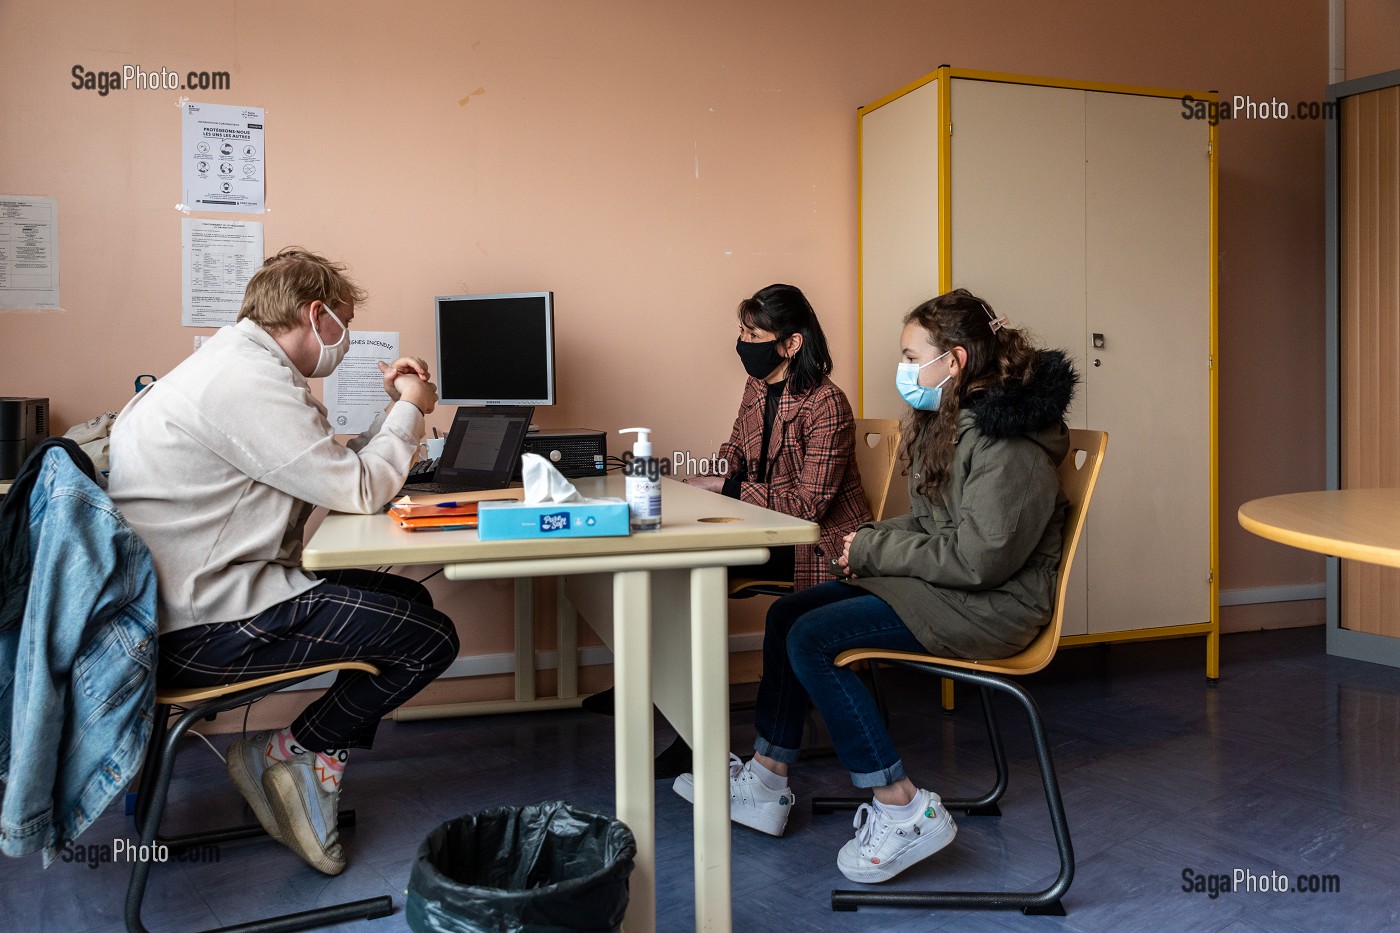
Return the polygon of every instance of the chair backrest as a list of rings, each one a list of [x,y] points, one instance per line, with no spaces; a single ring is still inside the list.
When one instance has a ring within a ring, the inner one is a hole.
[[[1016,674],[1029,674],[1044,668],[1053,657],[1059,641],[1070,573],[1084,524],[1086,514],[1099,473],[1107,441],[1106,432],[1070,429],[1070,449],[1058,472],[1060,485],[1069,503],[1063,530],[1063,541],[1052,617],[1032,642],[1020,653],[1012,657],[983,663],[976,666]]]
[[[901,434],[899,422],[893,419],[855,419],[855,454],[862,481],[862,488],[873,517],[877,521],[883,519],[889,491],[897,463]]]

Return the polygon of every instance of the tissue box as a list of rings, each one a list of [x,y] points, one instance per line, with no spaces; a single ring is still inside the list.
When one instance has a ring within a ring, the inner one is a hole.
[[[623,499],[590,499],[581,502],[561,503],[524,503],[516,501],[482,501],[478,507],[478,535],[480,540],[613,536],[625,536],[630,533],[628,505]]]

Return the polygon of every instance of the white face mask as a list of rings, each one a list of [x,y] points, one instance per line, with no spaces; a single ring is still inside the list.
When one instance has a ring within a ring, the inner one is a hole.
[[[324,309],[342,328],[341,338],[333,344],[327,345],[322,339],[316,328],[313,311],[308,312],[312,325],[312,329],[320,348],[317,364],[310,374],[310,378],[323,378],[331,374],[345,357],[349,347],[348,326],[323,302]]]

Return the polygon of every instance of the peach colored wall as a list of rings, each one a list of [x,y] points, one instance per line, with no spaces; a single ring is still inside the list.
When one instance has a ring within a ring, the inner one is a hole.
[[[942,0],[767,0],[537,0],[395,4],[231,0],[217,9],[151,0],[102,5],[58,1],[1,6],[0,193],[56,195],[60,205],[62,312],[0,314],[0,393],[50,395],[56,428],[124,404],[136,373],[167,371],[188,353],[197,329],[180,328],[178,91],[95,93],[71,89],[70,67],[229,70],[232,90],[191,98],[267,108],[268,250],[295,242],[346,260],[372,297],[356,317],[364,329],[400,330],[404,349],[431,355],[432,295],[553,288],[557,297],[561,405],[538,414],[545,426],[654,426],[658,450],[713,451],[726,436],[741,389],[731,312],[738,298],[774,280],[806,288],[827,327],[840,385],[855,385],[855,109],[946,62],[966,67],[1297,100],[1322,98],[1327,77],[1326,6],[1196,0],[1171,4]],[[1232,518],[1244,498],[1322,485],[1322,124],[1236,120],[1221,126],[1221,513],[1223,586],[1241,588],[1321,581],[1321,561],[1251,538]],[[510,641],[503,607],[462,626],[484,651]],[[1011,312],[1033,326],[1034,308]]]
[[[1351,80],[1400,69],[1400,4],[1393,0],[1345,0],[1345,78]]]

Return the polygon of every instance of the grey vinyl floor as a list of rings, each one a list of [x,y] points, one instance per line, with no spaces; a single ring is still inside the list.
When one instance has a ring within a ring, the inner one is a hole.
[[[833,914],[828,892],[852,886],[836,871],[835,853],[852,833],[849,814],[814,816],[804,805],[810,796],[849,793],[845,772],[834,757],[812,757],[793,773],[799,803],[783,839],[736,828],[733,835],[734,928],[739,931],[1133,930],[1282,931],[1400,930],[1400,670],[1326,656],[1321,628],[1229,635],[1222,639],[1222,677],[1217,688],[1206,685],[1200,638],[1063,651],[1051,668],[1027,682],[1047,721],[1078,862],[1064,917],[1028,917],[1015,913],[875,909]],[[343,804],[357,808],[358,824],[344,834],[351,865],[339,878],[324,878],[268,839],[224,844],[210,861],[155,865],[144,919],[152,931],[191,931],[354,898],[390,894],[396,906],[391,918],[341,925],[339,931],[404,931],[404,892],[418,845],[442,821],[480,809],[555,799],[605,811],[612,807],[612,720],[580,711],[384,724],[374,749],[351,756]],[[886,885],[894,889],[1044,887],[1058,866],[1028,733],[1016,710],[999,704],[1012,780],[999,817],[958,817],[959,834],[951,846]],[[890,672],[891,728],[916,782],[950,797],[983,790],[993,775],[976,693],[963,690],[953,715],[937,711],[932,679]],[[0,930],[85,932],[121,929],[128,866],[58,861],[46,871],[35,857],[0,861]],[[657,783],[658,930],[693,930],[690,809],[664,782]],[[166,825],[167,833],[246,819],[246,811],[211,749],[192,739],[181,754]],[[97,845],[136,837],[130,820],[116,804],[79,841]],[[1238,872],[1291,890],[1213,890],[1209,878]],[[748,755],[752,733],[743,713],[734,714],[733,750]],[[673,736],[658,720],[658,749]]]

